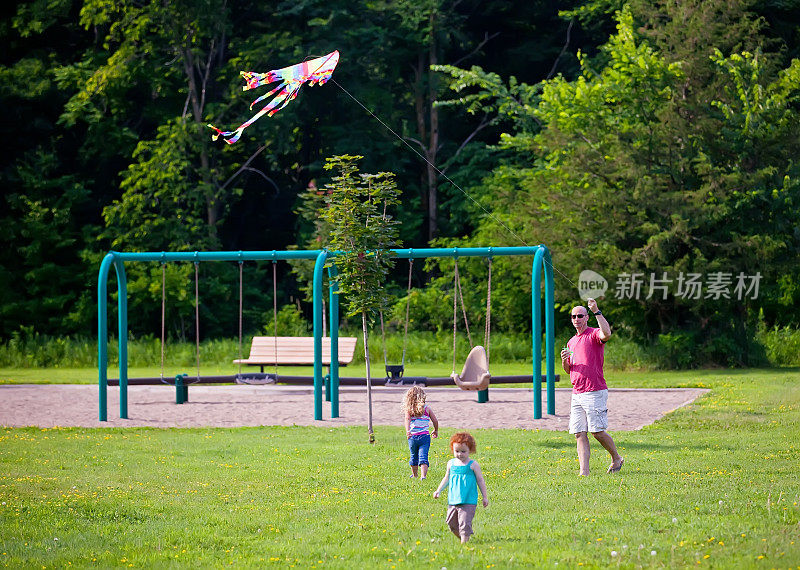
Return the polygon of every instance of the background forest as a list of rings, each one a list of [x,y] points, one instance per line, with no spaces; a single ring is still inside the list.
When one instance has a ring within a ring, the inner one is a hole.
[[[418,0],[257,2],[229,0],[33,0],[0,7],[2,132],[0,237],[0,341],[10,342],[38,335],[90,338],[95,334],[97,270],[106,251],[274,250],[325,247],[327,235],[316,211],[331,177],[323,168],[326,157],[362,154],[362,172],[394,172],[402,195],[397,215],[403,247],[548,245],[556,271],[556,298],[561,318],[577,300],[581,271],[592,270],[609,281],[601,308],[621,335],[671,355],[671,366],[764,364],[759,333],[792,331],[800,316],[800,0],[589,1]],[[342,54],[331,83],[305,88],[288,107],[248,128],[236,145],[212,140],[208,123],[233,129],[249,117],[247,106],[260,92],[241,93],[240,69],[265,72],[336,50]],[[530,260],[494,260],[492,327],[510,333],[530,333]],[[238,266],[208,263],[201,268],[202,338],[234,338],[238,324]],[[453,324],[444,297],[452,291],[452,262],[415,266],[410,306],[415,330],[445,330]],[[162,273],[159,264],[133,264],[128,268],[131,332],[139,337],[159,335]],[[193,338],[194,289],[192,264],[167,266],[167,328],[172,338]],[[272,266],[248,263],[245,270],[245,332],[272,332]],[[308,267],[278,265],[277,303],[284,322],[301,326],[306,307]],[[461,267],[474,320],[480,322],[486,290],[486,263],[476,260]],[[397,293],[396,320],[404,316],[407,268],[399,263],[387,288]],[[568,320],[557,317],[560,332],[567,334]]]

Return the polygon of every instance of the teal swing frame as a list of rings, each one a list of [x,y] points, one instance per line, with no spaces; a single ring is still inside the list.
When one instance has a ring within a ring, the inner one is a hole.
[[[339,301],[335,280],[337,273],[335,262],[336,252],[324,250],[196,252],[124,252],[110,251],[101,262],[98,279],[98,353],[99,421],[108,421],[108,282],[113,267],[117,280],[119,387],[119,418],[128,419],[128,322],[127,282],[125,270],[125,262],[162,262],[250,261],[315,260],[313,277],[314,397],[314,420],[323,420],[323,374],[322,351],[323,313],[322,295],[325,264],[332,260],[328,267],[329,286],[329,322],[331,345],[328,398],[331,403],[330,418],[339,418],[339,365],[338,361]],[[398,259],[522,256],[532,256],[531,320],[532,340],[533,419],[542,418],[542,315],[544,311],[544,325],[546,372],[547,415],[555,415],[554,290],[553,269],[550,252],[545,245],[517,247],[430,248],[392,250]],[[542,303],[542,283],[544,279],[544,303]]]

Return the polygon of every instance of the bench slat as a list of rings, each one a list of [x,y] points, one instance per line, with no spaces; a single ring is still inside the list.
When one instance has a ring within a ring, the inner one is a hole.
[[[314,365],[314,337],[264,337],[258,336],[253,338],[249,357],[245,359],[237,359],[233,362],[252,365]],[[339,363],[345,365],[352,362],[357,342],[357,337],[339,337]],[[325,336],[322,340],[322,364],[330,365],[330,338]]]

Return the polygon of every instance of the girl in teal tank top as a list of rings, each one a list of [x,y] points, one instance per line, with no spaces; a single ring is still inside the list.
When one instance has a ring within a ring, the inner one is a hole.
[[[479,488],[483,497],[482,504],[487,508],[489,501],[485,482],[479,464],[470,458],[470,453],[475,453],[476,447],[474,438],[466,432],[458,432],[451,437],[450,443],[454,458],[448,461],[446,472],[438,488],[434,493],[434,498],[438,498],[442,490],[448,486],[448,507],[446,520],[452,532],[461,539],[462,544],[467,542],[473,533],[472,523],[477,503]]]
[[[458,465],[456,459],[453,459],[448,462],[449,474],[448,499],[448,504],[452,505],[465,504],[477,505],[478,493],[477,478],[471,466],[476,462],[470,459],[466,465]]]

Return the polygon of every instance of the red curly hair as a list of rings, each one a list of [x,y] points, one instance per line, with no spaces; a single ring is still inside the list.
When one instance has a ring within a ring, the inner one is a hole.
[[[458,432],[451,436],[450,441],[450,445],[451,451],[454,444],[462,444],[466,445],[471,453],[476,453],[476,442],[473,436],[466,432]]]

